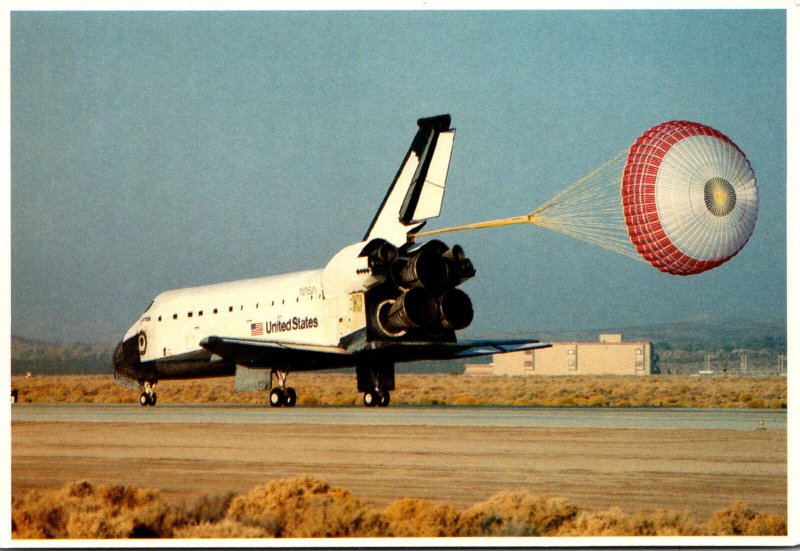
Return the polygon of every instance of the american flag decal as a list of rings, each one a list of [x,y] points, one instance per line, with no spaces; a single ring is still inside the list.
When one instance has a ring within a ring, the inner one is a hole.
[[[263,335],[263,325],[262,321],[257,323],[251,323],[250,329],[251,331],[251,336],[262,335]]]

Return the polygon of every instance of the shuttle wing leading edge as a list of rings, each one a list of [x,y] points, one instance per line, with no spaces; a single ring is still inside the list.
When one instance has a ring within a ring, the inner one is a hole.
[[[356,365],[362,355],[377,358],[384,356],[399,361],[418,361],[456,359],[550,347],[551,345],[532,340],[468,340],[450,343],[412,342],[374,342],[365,348],[359,347],[358,351],[352,352],[342,347],[299,344],[242,338],[231,338],[212,336],[202,340],[200,344],[203,348],[225,361],[255,368],[283,368],[290,367],[294,370],[316,369],[328,367],[343,367]]]
[[[301,344],[241,338],[231,338],[212,336],[204,339],[200,342],[200,346],[223,359],[232,363],[264,368],[277,368],[291,366],[295,369],[311,369],[323,367],[344,366],[353,365],[347,352],[339,347]]]
[[[513,352],[552,347],[547,343],[541,343],[535,340],[466,340],[452,343],[433,343],[427,342],[415,343],[411,342],[399,343],[388,343],[384,346],[379,348],[380,352],[402,361],[412,361],[441,360],[467,358],[509,352]]]

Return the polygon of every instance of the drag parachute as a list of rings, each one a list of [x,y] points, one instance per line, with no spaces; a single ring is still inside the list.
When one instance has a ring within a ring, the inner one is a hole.
[[[728,137],[708,126],[688,121],[671,121],[653,127],[640,136],[631,147],[622,151],[526,215],[419,233],[412,237],[433,235],[446,232],[529,223],[550,229],[639,260],[645,261],[664,272],[677,275],[697,274],[716,267],[730,259],[740,251],[752,235],[758,214],[759,203],[755,175],[745,155]]]
[[[697,274],[720,265],[738,253],[750,238],[756,222],[759,203],[755,175],[745,155],[729,138],[710,127],[688,121],[670,121],[651,128],[636,140],[630,149],[622,175],[621,194],[625,221],[631,241],[641,256],[661,271],[679,275]]]

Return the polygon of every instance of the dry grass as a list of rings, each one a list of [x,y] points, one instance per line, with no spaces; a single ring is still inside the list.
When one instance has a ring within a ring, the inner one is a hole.
[[[12,503],[12,536],[17,539],[106,539],[148,537],[153,538],[391,537],[509,536],[631,536],[742,535],[771,536],[787,535],[786,519],[759,513],[741,502],[715,512],[706,522],[692,522],[686,512],[665,511],[625,513],[616,508],[600,511],[583,511],[564,498],[542,498],[523,493],[503,492],[463,510],[450,504],[417,499],[402,499],[382,509],[358,498],[345,489],[333,487],[322,481],[304,476],[274,480],[237,497],[229,495],[201,499],[194,506],[176,505],[163,499],[157,491],[110,485],[94,486],[87,482],[72,483],[58,490],[31,493]]]
[[[787,407],[787,380],[783,377],[713,377],[667,376],[497,377],[473,378],[460,375],[398,375],[397,380],[398,390],[392,394],[392,404],[420,405],[495,406],[668,407],[756,408],[778,409]],[[111,376],[68,376],[12,377],[12,387],[20,390],[19,402],[60,403],[135,403],[138,399],[137,391],[116,385]],[[233,393],[233,378],[214,379],[160,382],[158,388],[159,403],[210,403],[251,404],[267,403],[267,392]],[[300,405],[357,405],[361,403],[354,374],[328,373],[296,373],[291,375],[290,382],[298,391],[298,400]]]

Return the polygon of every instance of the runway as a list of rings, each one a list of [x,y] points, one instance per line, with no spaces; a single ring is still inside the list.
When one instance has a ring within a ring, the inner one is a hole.
[[[169,405],[143,408],[138,405],[61,405],[18,404],[12,408],[12,421],[124,423],[187,423],[264,424],[314,424],[388,426],[535,427],[594,428],[617,429],[696,429],[751,430],[762,428],[769,430],[786,430],[786,410],[770,410],[610,408],[416,407],[396,407],[368,409],[363,407],[300,407],[275,409],[265,406],[203,406]]]
[[[441,500],[468,507],[503,490],[566,498],[580,507],[599,510],[617,506],[623,510],[683,510],[700,521],[739,500],[761,511],[786,516],[787,491],[786,414],[780,410],[693,410],[405,407],[298,407],[294,409],[274,409],[263,406],[122,406],[16,404],[12,408],[12,495],[20,496],[31,490],[56,488],[80,480],[160,489],[166,496],[190,501],[207,494],[242,493],[275,478],[308,475],[347,489],[364,499],[383,506],[405,497]],[[762,419],[766,430],[756,430]]]

